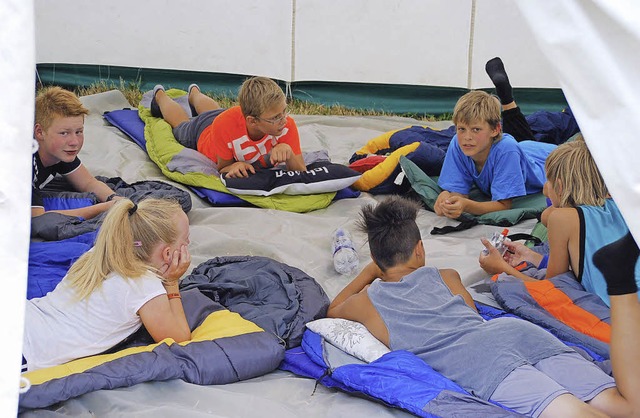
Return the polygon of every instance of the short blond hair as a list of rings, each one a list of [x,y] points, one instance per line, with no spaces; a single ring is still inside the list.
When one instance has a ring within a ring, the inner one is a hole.
[[[35,102],[35,123],[40,125],[44,131],[48,129],[56,117],[68,117],[85,116],[90,113],[82,104],[78,97],[72,92],[57,86],[43,88],[37,95]]]
[[[575,140],[560,145],[548,155],[545,165],[546,175],[559,199],[558,207],[576,207],[582,205],[603,206],[610,193],[583,137],[579,135]]]
[[[454,107],[453,118],[453,123],[457,125],[459,123],[470,124],[476,122],[484,122],[488,123],[492,130],[500,127],[501,117],[501,105],[499,99],[481,90],[475,90],[467,93],[460,98]],[[494,139],[494,143],[498,141],[502,138],[501,130]]]
[[[260,117],[261,114],[274,106],[279,104],[286,99],[284,93],[278,84],[270,78],[264,77],[253,77],[246,80],[241,87],[238,96],[238,101],[244,116]]]

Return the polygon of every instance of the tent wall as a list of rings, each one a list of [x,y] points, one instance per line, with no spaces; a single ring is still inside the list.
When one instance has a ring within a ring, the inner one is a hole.
[[[150,70],[173,71],[172,78],[211,78],[213,85],[217,77],[264,75],[287,83],[295,97],[329,104],[338,102],[353,107],[366,107],[402,113],[414,113],[418,110],[434,113],[450,112],[456,99],[468,89],[492,87],[484,71],[484,62],[495,56],[501,56],[507,64],[511,80],[515,87],[541,89],[530,102],[527,89],[520,102],[527,112],[542,107],[559,109],[566,105],[550,66],[536,44],[518,9],[508,0],[481,1],[415,0],[265,0],[261,1],[191,0],[180,2],[142,0],[134,2],[114,0],[99,6],[79,0],[36,1],[36,47],[40,76],[51,82],[60,82],[67,74],[80,74],[94,82],[98,73],[121,76],[122,72],[134,73],[141,88],[150,88],[160,80],[150,78]],[[365,88],[370,102],[357,98]],[[73,23],[60,30],[60,22],[70,21],[73,15]],[[220,85],[211,91],[222,92]]]
[[[242,74],[259,74],[288,81],[291,67],[291,3],[281,1],[187,0],[181,1],[155,0],[113,0],[99,4],[78,0],[36,0],[36,59],[38,63],[57,63],[90,64]],[[59,27],[64,22],[64,31]]]
[[[447,0],[361,0],[345,2],[340,0],[298,0],[296,9],[295,54],[293,81],[323,81],[358,82],[453,87],[470,89],[492,87],[484,69],[484,63],[498,54],[509,64],[509,73],[513,83],[519,87],[553,88],[559,86],[545,57],[533,42],[533,36],[516,7],[508,0],[484,1],[463,0],[454,2]]]
[[[584,135],[585,139],[612,196],[618,205],[636,241],[640,243],[640,218],[636,216],[640,205],[640,172],[635,151],[638,142],[635,125],[640,119],[640,43],[640,4],[634,0],[622,0],[614,2],[607,0],[566,0],[562,1],[546,0],[533,3],[526,0],[519,0],[517,4],[526,16],[526,22],[536,34],[536,41],[554,64],[554,69]]]
[[[0,220],[2,227],[0,237],[0,275],[2,279],[3,300],[0,306],[0,316],[3,320],[3,354],[0,359],[0,416],[6,417],[15,416],[17,411],[24,318],[24,306],[26,294],[30,229],[31,166],[33,121],[34,49],[33,4],[31,0],[0,0],[0,15],[3,19],[0,28],[0,89],[5,97],[0,102],[0,128],[3,134],[3,150],[0,154]]]
[[[468,49],[472,1],[422,0],[356,0],[352,1],[330,0],[298,0],[296,15],[294,76],[296,81],[329,81],[467,87]],[[450,21],[455,16],[456,22]],[[442,18],[450,15],[450,19]]]
[[[513,85],[523,87],[564,89],[595,158],[636,239],[640,238],[640,220],[633,215],[640,204],[640,173],[637,168],[633,123],[640,119],[640,54],[640,9],[636,0],[543,0],[495,1],[381,0],[339,2],[334,0],[253,1],[187,0],[178,3],[165,0],[113,1],[99,4],[77,0],[35,1],[35,15],[32,0],[0,0],[0,86],[8,100],[0,101],[0,125],[5,136],[0,165],[0,217],[3,223],[0,248],[5,297],[0,309],[6,321],[0,380],[0,416],[14,416],[17,408],[18,359],[21,349],[29,233],[29,176],[31,148],[30,140],[33,120],[33,64],[63,64],[158,70],[175,69],[222,74],[259,74],[294,83],[334,82],[397,86],[465,89],[489,86],[483,71],[483,62],[498,54],[506,60]]]

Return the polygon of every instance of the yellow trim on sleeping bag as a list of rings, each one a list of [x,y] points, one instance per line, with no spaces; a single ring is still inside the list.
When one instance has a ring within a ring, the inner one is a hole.
[[[407,129],[412,126],[410,126],[400,129],[389,131],[374,138],[367,142],[368,143],[354,153],[360,155],[376,154],[378,151],[390,148],[389,142],[392,135],[399,131]]]
[[[209,314],[202,324],[193,330],[191,340],[177,343],[172,339],[168,338],[156,343],[144,346],[128,348],[114,353],[91,356],[79,359],[60,365],[23,373],[22,376],[28,378],[32,385],[41,384],[50,380],[84,372],[92,368],[126,356],[144,352],[150,352],[163,343],[168,345],[177,344],[185,346],[191,343],[205,341],[257,332],[265,331],[252,322],[244,319],[238,314],[223,309]]]
[[[197,172],[184,174],[177,171],[172,171],[167,168],[168,162],[184,148],[174,137],[171,126],[163,119],[152,117],[149,109],[139,105],[139,116],[145,123],[144,133],[148,155],[158,166],[166,177],[170,179],[185,185],[205,188],[234,195],[258,207],[296,212],[306,212],[327,207],[332,201],[337,192],[302,195],[290,195],[278,194],[267,196],[240,195],[232,193],[225,187],[219,177]],[[166,92],[170,97],[175,98],[187,94],[183,90],[171,89]]]
[[[371,169],[366,171],[352,186],[361,191],[367,191],[377,186],[389,177],[389,176],[398,165],[400,157],[408,154],[416,150],[420,146],[420,142],[416,142],[399,148],[392,153],[382,162]]]

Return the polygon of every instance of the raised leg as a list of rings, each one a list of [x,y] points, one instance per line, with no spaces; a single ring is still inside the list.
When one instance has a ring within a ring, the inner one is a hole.
[[[505,69],[502,61],[499,57],[495,57],[487,62],[485,66],[486,71],[496,88],[496,93],[500,100],[504,110],[515,108],[517,106],[513,97],[512,86],[511,86]]]
[[[182,106],[169,97],[164,90],[165,89],[154,89],[154,96],[153,100],[156,104],[162,118],[174,128],[184,122],[189,120],[190,118]],[[152,101],[152,115],[155,106]]]
[[[188,97],[189,103],[196,112],[198,114],[208,111],[220,109],[221,107],[218,102],[206,95],[202,93],[199,87],[195,84],[190,84],[188,91]]]
[[[535,140],[534,135],[529,124],[517,105],[513,96],[512,87],[502,61],[498,56],[486,62],[485,69],[496,89],[496,93],[501,101],[503,114],[503,131],[513,136],[518,142],[526,140]]]

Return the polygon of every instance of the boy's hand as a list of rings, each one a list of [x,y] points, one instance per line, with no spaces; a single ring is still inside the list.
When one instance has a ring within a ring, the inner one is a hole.
[[[481,268],[490,274],[498,274],[506,271],[510,266],[505,260],[498,250],[486,239],[482,237],[481,241],[484,246],[489,252],[487,255],[481,253],[479,257],[479,261]]]
[[[255,174],[255,168],[250,164],[242,161],[238,161],[228,166],[228,169],[225,171],[226,177],[233,178],[243,178],[247,177],[251,174]]]
[[[292,148],[287,144],[281,143],[283,144],[279,144],[272,148],[270,155],[270,161],[273,166],[282,163],[286,163],[294,154]]]
[[[182,245],[180,249],[174,251],[168,264],[164,264],[160,272],[161,276],[169,283],[176,282],[187,270],[191,262],[191,257],[186,245]]]
[[[439,216],[445,216],[444,211],[443,204],[446,199],[451,195],[449,191],[442,191],[438,196],[434,205],[434,212]]]
[[[452,219],[456,219],[460,217],[464,211],[466,202],[467,199],[461,196],[450,194],[441,204],[441,208],[443,215],[447,217]]]

